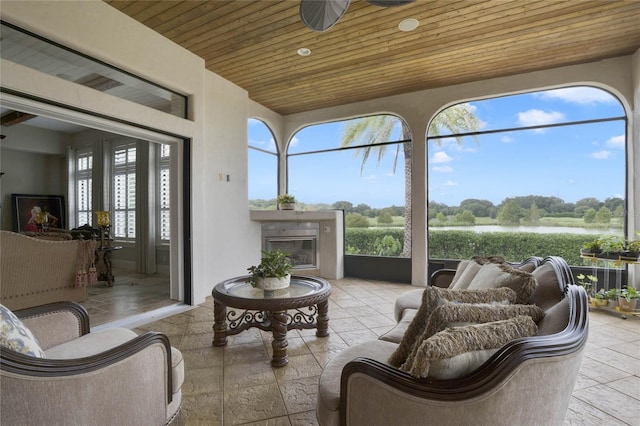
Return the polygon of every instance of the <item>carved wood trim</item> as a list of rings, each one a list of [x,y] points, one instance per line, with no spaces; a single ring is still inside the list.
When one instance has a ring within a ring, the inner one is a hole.
[[[89,314],[83,306],[77,303],[69,301],[63,301],[17,310],[13,312],[18,318],[23,319],[39,317],[58,312],[67,312],[71,313],[77,317],[80,336],[84,335],[90,332],[90,323]]]

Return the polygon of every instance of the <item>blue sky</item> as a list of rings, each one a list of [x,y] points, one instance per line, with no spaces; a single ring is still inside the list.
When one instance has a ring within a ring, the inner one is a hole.
[[[468,198],[487,199],[497,204],[507,197],[530,195],[556,196],[571,203],[588,196],[603,200],[609,197],[623,197],[625,187],[624,120],[613,122],[482,135],[476,140],[468,136],[460,145],[450,138],[430,143],[428,148],[429,200],[454,206]],[[332,203],[343,200],[356,204],[364,203],[376,208],[404,204],[404,176],[403,155],[399,157],[397,170],[393,174],[394,147],[390,147],[379,163],[376,158],[370,158],[360,173],[361,159],[356,151],[290,157],[289,192],[305,203]],[[511,128],[622,116],[624,110],[615,98],[603,90],[580,87],[476,101],[470,103],[484,130]],[[266,155],[250,150],[249,198],[275,198],[276,191],[276,158],[264,161]],[[292,141],[290,152],[300,152],[340,146],[344,123],[330,123],[309,127],[300,131]],[[249,120],[249,145],[273,150],[273,137],[262,123]]]

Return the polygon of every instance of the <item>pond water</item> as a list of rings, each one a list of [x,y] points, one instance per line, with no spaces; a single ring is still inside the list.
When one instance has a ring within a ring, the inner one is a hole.
[[[572,227],[560,227],[532,226],[512,226],[486,225],[484,226],[454,226],[432,227],[428,229],[433,231],[444,230],[472,231],[478,233],[485,232],[518,232],[541,233],[547,234],[552,233],[590,234],[593,235],[614,235],[623,236],[623,229],[592,229]]]

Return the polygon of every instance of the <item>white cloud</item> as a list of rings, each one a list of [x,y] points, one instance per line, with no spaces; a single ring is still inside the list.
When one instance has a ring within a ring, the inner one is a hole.
[[[591,157],[594,159],[601,160],[605,160],[610,158],[611,156],[611,152],[609,151],[603,150],[601,151],[595,152],[591,154]]]
[[[556,123],[560,121],[565,117],[563,113],[554,111],[550,112],[546,112],[541,110],[536,109],[532,109],[524,112],[518,113],[518,124],[525,126],[533,126],[551,124]]]
[[[444,185],[445,187],[458,186],[460,185],[457,182],[449,180],[450,181],[445,182]]]
[[[611,103],[615,102],[615,98],[610,94],[603,90],[589,87],[573,87],[571,88],[566,88],[551,90],[538,94],[539,98],[553,100],[558,99],[569,103],[573,103],[587,105],[599,103]]]
[[[291,141],[289,145],[289,147],[293,146],[297,146],[300,141],[297,137],[294,136]]]
[[[449,173],[453,171],[453,168],[449,166],[435,166],[437,167],[433,167],[432,169],[434,172],[445,173]]]
[[[272,137],[269,141],[263,140],[249,140],[248,145],[252,146],[267,150],[274,152],[276,151],[275,141]]]
[[[372,183],[376,183],[378,180],[376,176],[377,175],[371,175],[363,177],[364,180],[369,182]]]
[[[450,156],[443,151],[435,152],[432,158],[431,163],[445,163],[449,162],[453,160]]]
[[[624,134],[619,136],[615,136],[606,141],[606,146],[613,149],[624,149],[625,145],[625,138]]]
[[[447,138],[441,139],[436,142],[438,147],[447,150],[461,152],[475,152],[475,148],[469,145],[469,138],[462,143],[458,143],[456,139],[452,137],[453,138]],[[465,147],[464,142],[468,143]]]
[[[515,140],[513,138],[507,135],[504,136],[502,136],[501,141],[501,142],[506,143],[511,143]]]

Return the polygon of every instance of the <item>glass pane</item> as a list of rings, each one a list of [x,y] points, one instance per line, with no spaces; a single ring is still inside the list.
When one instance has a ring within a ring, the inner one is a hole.
[[[404,235],[405,177],[404,144],[386,145],[386,150],[378,163],[376,155],[370,154],[369,158],[375,155],[376,160],[363,162],[364,149],[337,151],[289,157],[289,193],[295,195],[299,205],[306,210],[344,209],[346,216],[346,238],[345,245],[348,254],[398,256],[403,252]]]
[[[3,23],[0,27],[0,38],[2,42],[0,52],[2,58],[31,68],[47,74],[89,87],[96,90],[180,117],[186,118],[187,97],[87,56],[56,44],[36,35],[9,24]]]
[[[402,120],[395,116],[389,115],[378,115],[337,122],[327,123],[305,127],[296,133],[288,148],[288,154],[293,154],[339,148],[346,146],[358,146],[397,141],[403,140],[402,129]],[[351,139],[351,143],[345,143],[345,139]]]
[[[278,161],[277,150],[273,136],[270,130],[262,121],[253,119],[248,119],[248,184],[250,208],[254,210],[276,209],[276,198],[278,194]]]
[[[583,265],[579,251],[583,243],[603,235],[623,235],[625,225],[626,121],[619,118],[624,112],[615,98],[600,89],[573,88],[473,102],[473,112],[483,126],[477,137],[429,139],[428,149],[429,237],[429,258],[465,259],[475,255],[507,255],[510,261],[521,261],[528,256],[562,255],[571,265]],[[525,130],[515,129],[522,126],[541,125],[572,120],[602,120],[609,120]],[[479,233],[504,233],[503,240]],[[453,234],[457,231],[469,231],[469,234]],[[447,119],[446,114],[433,120]],[[493,130],[486,134],[484,128]]]

